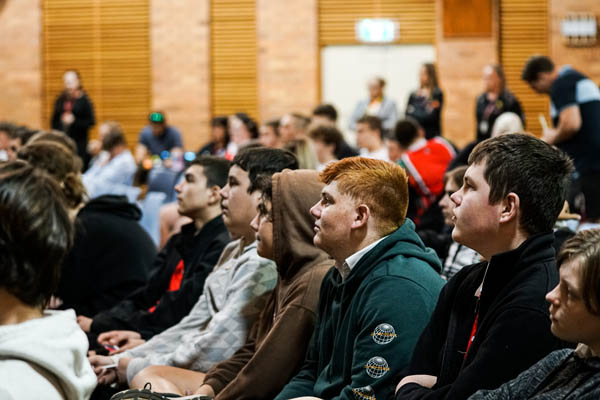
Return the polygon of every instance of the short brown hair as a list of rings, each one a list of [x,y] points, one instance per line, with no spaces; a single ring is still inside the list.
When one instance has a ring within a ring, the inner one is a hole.
[[[372,130],[378,131],[381,137],[383,137],[383,129],[382,122],[380,118],[376,116],[367,115],[363,115],[359,120],[358,118],[357,123],[362,123],[368,125],[369,129]]]
[[[102,125],[108,126],[108,131],[102,139],[102,149],[108,151],[109,151],[120,145],[126,146],[127,142],[121,126],[118,122],[114,121],[105,121]]]
[[[341,132],[334,126],[319,125],[312,128],[309,132],[309,137],[314,141],[320,141],[328,145],[334,145],[334,153],[338,150],[343,140],[343,136]]]
[[[29,162],[33,167],[41,169],[45,171],[53,177],[60,185],[67,201],[67,205],[72,208],[76,207],[82,203],[86,198],[87,194],[79,174],[80,162],[80,158],[73,154],[64,146],[57,142],[37,141],[24,146],[20,149],[17,155],[18,158]]]
[[[469,165],[478,164],[485,164],[484,177],[490,188],[488,202],[495,205],[512,192],[519,196],[521,214],[519,222],[520,227],[529,235],[545,232],[551,232],[555,222],[563,206],[574,167],[572,162],[567,155],[557,148],[529,135],[517,134],[503,135],[485,140],[478,144],[473,150],[468,159]]]
[[[336,181],[340,192],[366,204],[370,209],[377,222],[378,233],[382,236],[388,235],[404,223],[406,216],[408,204],[408,178],[404,169],[395,163],[361,157],[350,157],[337,162],[329,163],[319,176],[320,180],[326,184]]]
[[[591,229],[578,232],[576,235],[566,241],[557,256],[557,263],[559,270],[563,263],[575,259],[579,259],[580,263],[580,278],[583,302],[589,312],[596,315],[600,315],[600,229]]]

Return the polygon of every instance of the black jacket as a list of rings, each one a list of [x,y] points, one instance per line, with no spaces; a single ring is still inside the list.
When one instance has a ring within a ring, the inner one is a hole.
[[[183,226],[181,232],[172,237],[155,259],[153,273],[148,284],[132,294],[111,309],[94,316],[90,333],[97,334],[111,330],[133,330],[139,332],[143,338],[148,339],[177,323],[188,314],[202,293],[205,279],[212,270],[225,246],[230,240],[229,234],[223,222],[222,217],[218,216],[204,225],[197,235],[194,222]],[[176,267],[183,258],[184,272],[179,290],[167,292],[171,277]],[[155,310],[151,313],[147,310],[156,305]]]
[[[476,313],[476,291],[484,278],[487,262],[478,263],[464,268],[453,277],[442,291],[435,310],[416,347],[409,367],[402,376],[420,374],[437,376],[437,384],[431,389],[413,383],[403,386],[396,395],[395,399],[465,399],[480,389],[493,389],[510,380],[555,349],[562,347],[563,343],[551,334],[548,306],[544,295],[557,285],[558,278],[553,247],[553,235],[549,233],[534,236],[525,241],[518,249],[492,256],[479,301],[479,316],[477,333],[465,358],[465,353]]]
[[[508,90],[504,90],[500,94],[497,100],[493,102],[489,101],[486,93],[481,94],[477,99],[476,108],[476,114],[477,130],[476,141],[479,142],[488,138],[491,137],[492,128],[497,118],[503,113],[508,112],[516,113],[521,119],[525,128],[525,117],[520,103],[513,93]]]
[[[63,301],[62,308],[74,308],[78,315],[92,316],[101,311],[111,308],[133,291],[147,283],[151,264],[156,255],[156,248],[151,238],[139,224],[141,212],[138,207],[128,202],[125,196],[105,195],[91,200],[79,211],[75,223],[75,236],[74,245],[63,263],[62,274],[57,294]]]
[[[408,103],[406,109],[406,116],[411,117],[418,121],[424,130],[426,139],[430,139],[441,134],[440,122],[441,118],[441,112],[443,105],[443,93],[440,88],[435,88],[432,92],[430,99],[419,95],[418,92],[412,92],[409,97]]]

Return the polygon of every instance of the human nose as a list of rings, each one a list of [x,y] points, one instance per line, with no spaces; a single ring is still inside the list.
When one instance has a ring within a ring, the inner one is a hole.
[[[462,200],[462,188],[455,192],[450,196],[450,200],[457,206],[459,206]]]
[[[250,224],[251,228],[256,232],[258,232],[259,224],[259,214],[257,213],[252,220]]]
[[[558,303],[559,298],[558,293],[560,284],[557,284],[551,291],[547,293],[545,297],[546,301],[547,301],[553,305],[557,305]]]
[[[228,197],[229,185],[230,184],[226,184],[219,192],[219,196],[220,195],[222,199],[226,199]]]
[[[320,208],[319,203],[321,202],[317,202],[312,208],[311,206],[310,212],[312,216],[318,219],[319,217],[320,219]]]

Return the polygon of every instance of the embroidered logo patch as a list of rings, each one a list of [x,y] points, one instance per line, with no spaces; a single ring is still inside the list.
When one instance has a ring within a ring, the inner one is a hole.
[[[379,324],[371,334],[373,339],[376,344],[383,345],[387,344],[394,340],[397,336],[393,326],[387,323]]]
[[[377,356],[370,359],[365,366],[366,372],[370,377],[376,379],[380,378],[386,374],[390,369],[388,363],[383,357]]]
[[[353,388],[352,391],[355,399],[360,400],[376,400],[375,393],[371,386],[364,386],[366,387],[357,388]]]

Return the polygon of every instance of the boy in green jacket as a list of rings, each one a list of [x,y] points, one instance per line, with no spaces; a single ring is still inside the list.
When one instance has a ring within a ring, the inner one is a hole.
[[[330,255],[335,260],[335,267],[328,272],[321,288],[317,322],[303,368],[284,388],[275,400],[285,400],[305,397],[332,399],[385,399],[391,393],[395,375],[407,365],[418,337],[428,321],[444,282],[439,276],[440,263],[434,252],[424,246],[414,230],[414,224],[406,218],[408,198],[408,178],[400,166],[387,162],[359,157],[353,157],[329,164],[319,177],[326,185],[321,194],[321,199],[311,210],[311,214],[316,218],[314,244]]]

